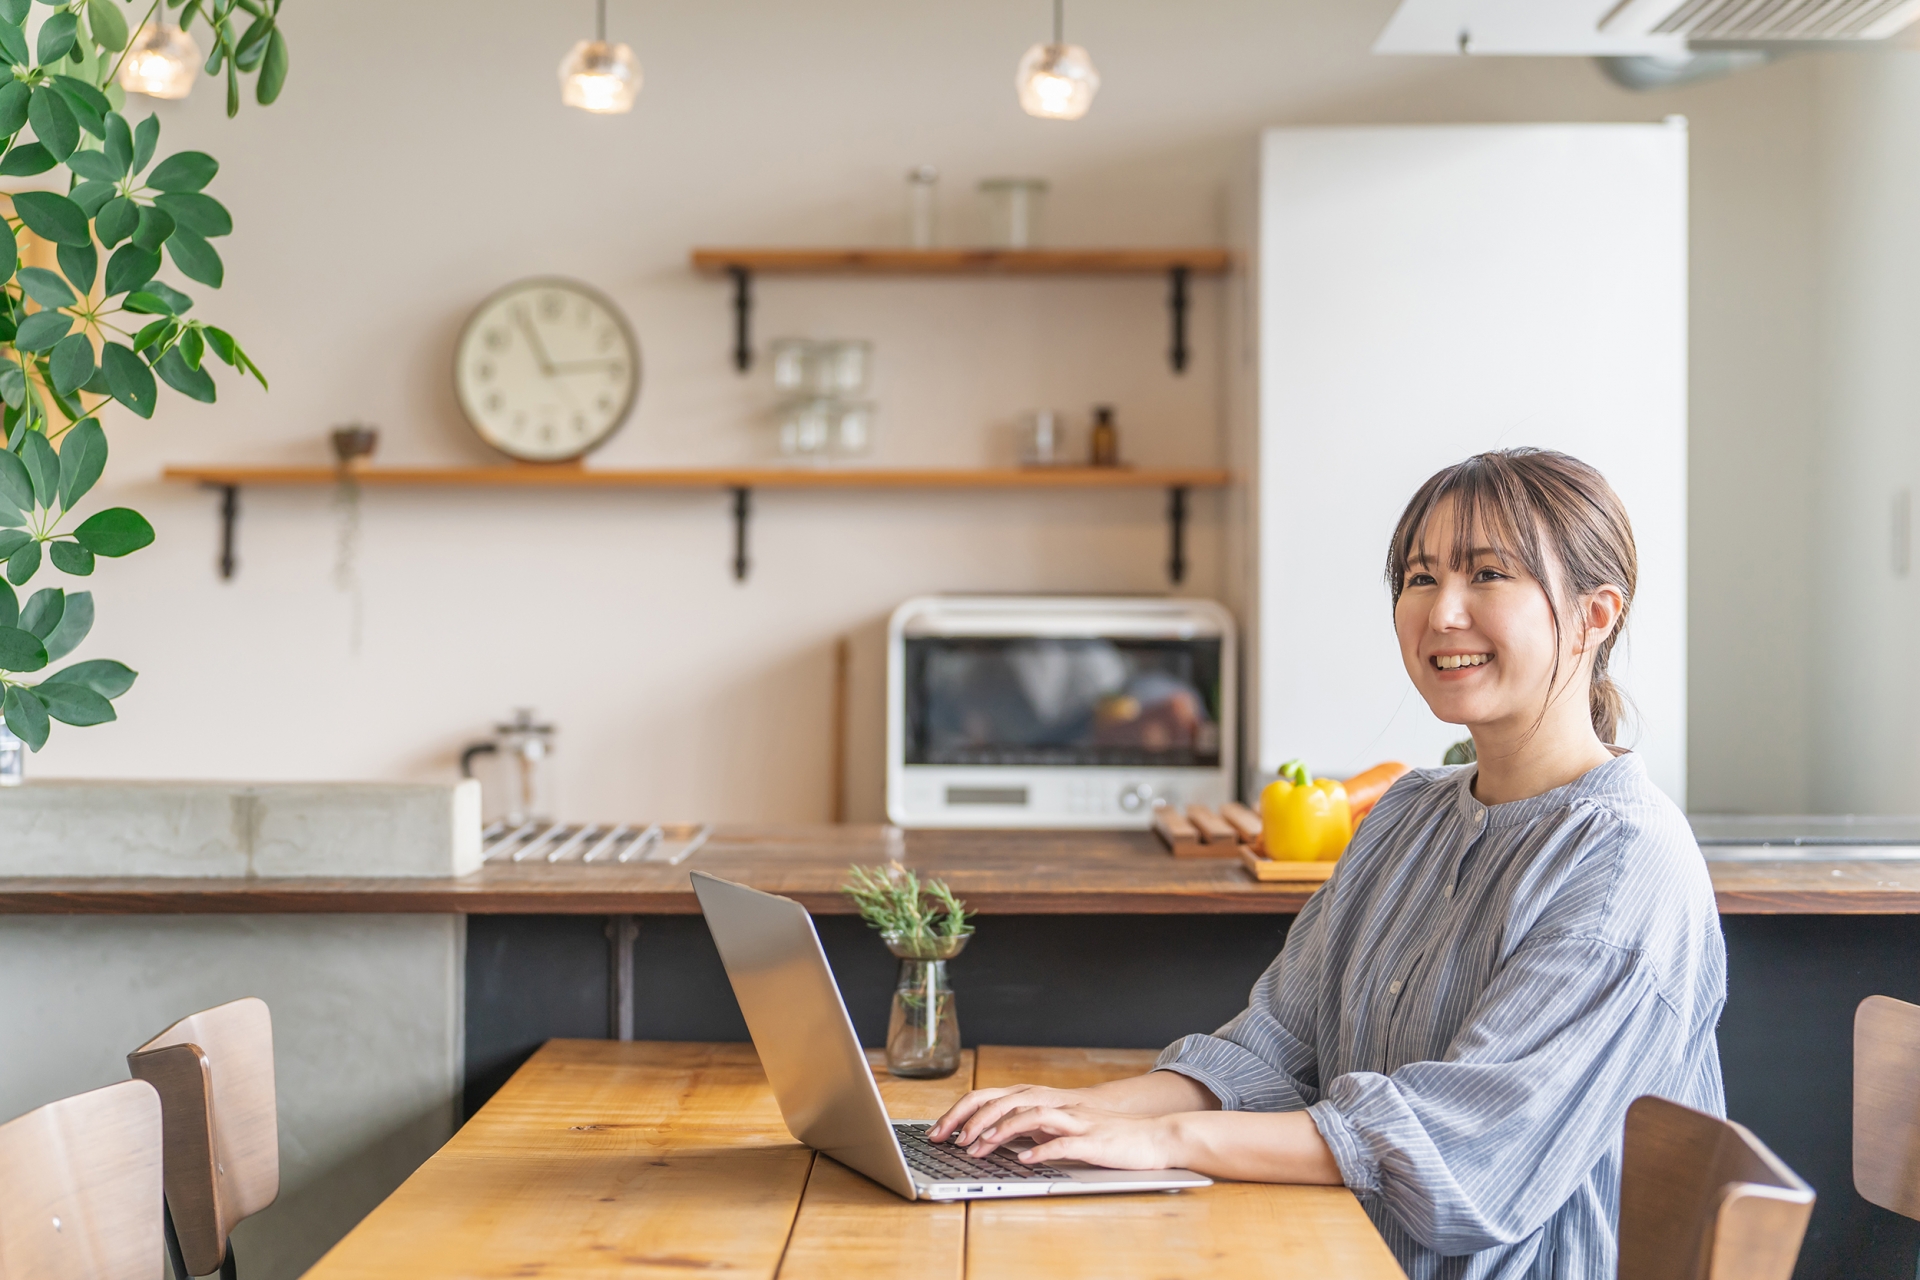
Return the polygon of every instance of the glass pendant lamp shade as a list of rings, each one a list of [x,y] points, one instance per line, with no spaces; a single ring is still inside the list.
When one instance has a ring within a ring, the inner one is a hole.
[[[629,112],[642,85],[641,69],[631,48],[625,44],[609,44],[603,40],[582,40],[574,45],[562,61],[559,70],[564,105],[599,114],[614,114]]]
[[[191,36],[172,24],[157,22],[144,25],[130,44],[119,72],[118,82],[125,91],[155,98],[173,100],[185,98],[192,88],[203,55]]]
[[[1028,114],[1041,118],[1071,120],[1084,117],[1100,85],[1100,78],[1086,49],[1076,45],[1055,43],[1033,45],[1020,62],[1016,80],[1021,105]]]

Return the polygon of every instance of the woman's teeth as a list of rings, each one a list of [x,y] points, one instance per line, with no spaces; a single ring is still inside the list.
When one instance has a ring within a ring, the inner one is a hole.
[[[1433,660],[1438,669],[1446,670],[1483,665],[1491,660],[1492,654],[1473,654],[1469,655],[1436,655]]]

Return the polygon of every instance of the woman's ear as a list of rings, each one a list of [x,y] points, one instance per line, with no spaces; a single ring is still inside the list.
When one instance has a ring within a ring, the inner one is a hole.
[[[1574,652],[1581,653],[1596,650],[1613,634],[1625,607],[1624,593],[1614,584],[1606,584],[1583,596],[1579,602],[1581,630],[1575,641]]]

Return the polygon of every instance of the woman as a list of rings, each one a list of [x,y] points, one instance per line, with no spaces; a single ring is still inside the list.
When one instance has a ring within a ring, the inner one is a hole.
[[[1438,718],[1470,729],[1478,763],[1406,774],[1366,818],[1327,884],[1307,902],[1244,1012],[1212,1035],[1192,1035],[1165,1050],[1151,1074],[1076,1091],[1021,1086],[970,1092],[932,1132],[982,1154],[1022,1134],[1038,1142],[1021,1160],[1070,1159],[1121,1168],[1184,1167],[1230,1179],[1347,1185],[1356,1193],[1411,1278],[1613,1278],[1622,1127],[1628,1103],[1650,1092],[1720,1115],[1725,1106],[1714,1032],[1724,1001],[1724,948],[1711,883],[1683,814],[1650,782],[1638,757],[1612,744],[1622,705],[1606,667],[1632,601],[1637,561],[1626,511],[1600,473],[1564,454],[1524,449],[1482,454],[1434,475],[1411,500],[1393,534],[1387,570],[1406,672]]]

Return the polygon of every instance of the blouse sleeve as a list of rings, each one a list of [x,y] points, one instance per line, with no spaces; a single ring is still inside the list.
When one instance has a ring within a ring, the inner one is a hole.
[[[1318,1062],[1312,1034],[1325,962],[1324,892],[1312,896],[1289,930],[1281,952],[1253,987],[1248,1008],[1211,1035],[1191,1034],[1166,1048],[1154,1067],[1187,1075],[1214,1093],[1224,1110],[1298,1111],[1320,1098]]]

